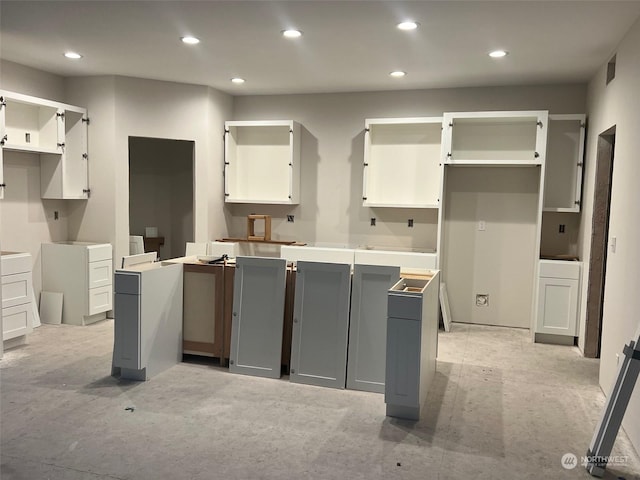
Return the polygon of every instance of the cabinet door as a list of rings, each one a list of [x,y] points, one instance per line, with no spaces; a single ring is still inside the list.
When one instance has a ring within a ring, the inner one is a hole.
[[[354,270],[349,337],[347,388],[382,393],[384,392],[386,349],[387,308],[387,292],[398,281],[400,273],[400,267],[385,266],[359,265],[355,264]]]
[[[385,386],[385,403],[405,407],[419,407],[420,365],[420,347],[421,329],[419,320],[389,317],[387,325],[387,340]]]
[[[62,127],[64,135],[64,152],[62,161],[63,165],[63,198],[73,199],[75,198],[79,199],[88,198],[88,168],[87,139],[87,125],[83,113],[67,110],[65,112],[63,125]]]
[[[583,113],[578,115],[549,115],[549,124],[545,170],[544,205],[544,211],[569,212],[580,212],[580,207],[583,170],[583,161],[586,117]]]
[[[345,388],[350,289],[351,283],[350,264],[339,264],[298,261],[297,268],[295,292],[290,381],[295,382],[337,388]]]
[[[237,257],[236,264],[234,285],[232,331],[230,361],[230,372],[264,377],[279,378],[281,373],[281,355],[285,292],[286,260],[274,258],[246,257]]]
[[[576,336],[578,293],[578,280],[574,279],[553,278],[541,277],[539,281],[537,327],[537,333],[555,334],[569,336]]]
[[[122,368],[127,368],[136,370],[141,368],[140,328],[141,324],[140,313],[140,296],[120,293],[116,293],[115,297],[114,344],[114,366]]]

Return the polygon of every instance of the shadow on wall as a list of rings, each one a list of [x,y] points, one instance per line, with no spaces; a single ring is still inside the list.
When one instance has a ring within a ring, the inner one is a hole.
[[[226,237],[245,238],[247,234],[247,222],[246,217],[251,214],[263,214],[272,216],[272,239],[280,241],[296,241],[311,243],[315,242],[317,231],[318,196],[317,178],[319,158],[318,147],[318,140],[301,124],[300,185],[300,205],[225,203],[224,212],[227,229]],[[293,222],[288,221],[288,216],[293,216]]]

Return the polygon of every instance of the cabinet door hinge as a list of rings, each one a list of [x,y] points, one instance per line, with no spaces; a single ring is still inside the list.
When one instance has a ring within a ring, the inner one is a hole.
[[[87,198],[90,198],[91,194],[91,189],[87,188],[88,189],[83,189],[83,193],[86,194]]]
[[[8,139],[8,136],[5,134],[0,140],[0,145],[3,146],[4,146]]]
[[[583,166],[583,162],[579,162],[578,161],[577,166],[582,167]]]
[[[365,202],[367,199],[367,197],[363,196],[362,198]]]
[[[6,187],[6,184],[5,183],[1,183],[0,186],[0,188],[2,188]]]
[[[538,125],[541,129],[543,126],[543,122],[541,121],[537,121],[537,127]]]
[[[586,123],[580,123],[580,127],[584,129],[585,127],[586,129]]]
[[[88,160],[88,155],[87,153],[83,153],[82,156],[83,159]]]
[[[580,200],[576,200],[575,202],[574,200],[574,204],[579,206],[581,204]]]
[[[364,163],[363,165],[366,167],[370,166],[369,165],[369,163]]]
[[[369,133],[370,132],[370,128],[366,128],[363,130],[367,133]]]
[[[57,112],[56,115],[56,117],[60,118],[64,120],[65,116],[64,112]]]
[[[4,97],[2,96],[0,96],[0,108],[2,108],[6,106],[6,101]]]
[[[57,146],[63,149],[65,148],[65,144],[64,142],[62,143],[57,143]]]
[[[82,122],[86,123],[88,126],[90,123],[90,118],[88,117],[83,117],[82,120]]]
[[[534,158],[539,158],[540,156],[541,155],[537,152],[534,152]]]

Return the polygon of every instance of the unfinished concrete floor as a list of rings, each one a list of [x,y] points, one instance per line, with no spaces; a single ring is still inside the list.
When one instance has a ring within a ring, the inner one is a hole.
[[[1,480],[78,479],[341,479],[490,479],[591,478],[581,466],[568,471],[560,465],[564,453],[584,456],[605,399],[597,385],[598,361],[582,358],[575,348],[530,343],[528,331],[454,324],[452,333],[441,333],[438,370],[424,419],[417,423],[386,418],[383,395],[292,384],[287,381],[232,375],[227,370],[211,364],[182,363],[145,383],[118,380],[109,376],[114,322],[107,321],[88,327],[42,325],[29,338],[28,345],[6,352],[1,362]],[[618,435],[614,454],[627,457],[624,463],[609,466],[606,478],[639,479],[640,463],[624,432]]]

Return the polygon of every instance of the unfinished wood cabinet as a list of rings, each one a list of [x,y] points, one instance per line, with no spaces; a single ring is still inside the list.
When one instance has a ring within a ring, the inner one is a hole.
[[[47,199],[88,199],[90,192],[88,181],[88,159],[87,126],[89,122],[86,108],[79,107],[7,91],[0,91],[0,142],[3,151],[34,153],[39,155],[41,167],[41,197]],[[0,176],[0,185],[5,183]]]
[[[583,176],[584,149],[586,126],[586,115],[582,114],[556,115],[551,114],[549,118],[549,125],[545,171],[544,202],[544,211],[559,212],[579,212],[581,205],[581,196]]]
[[[224,162],[225,202],[233,203],[278,204],[299,204],[300,176],[300,125],[294,121],[283,120],[281,121],[225,121],[225,158]]]
[[[363,169],[363,206],[376,207],[434,208],[439,206],[441,170],[440,164],[442,129],[442,117],[365,119],[364,171]]]
[[[542,165],[545,159],[548,122],[548,111],[497,111],[495,112],[467,112],[445,113],[443,125],[443,163],[447,165],[491,165],[496,166],[523,165]]]

